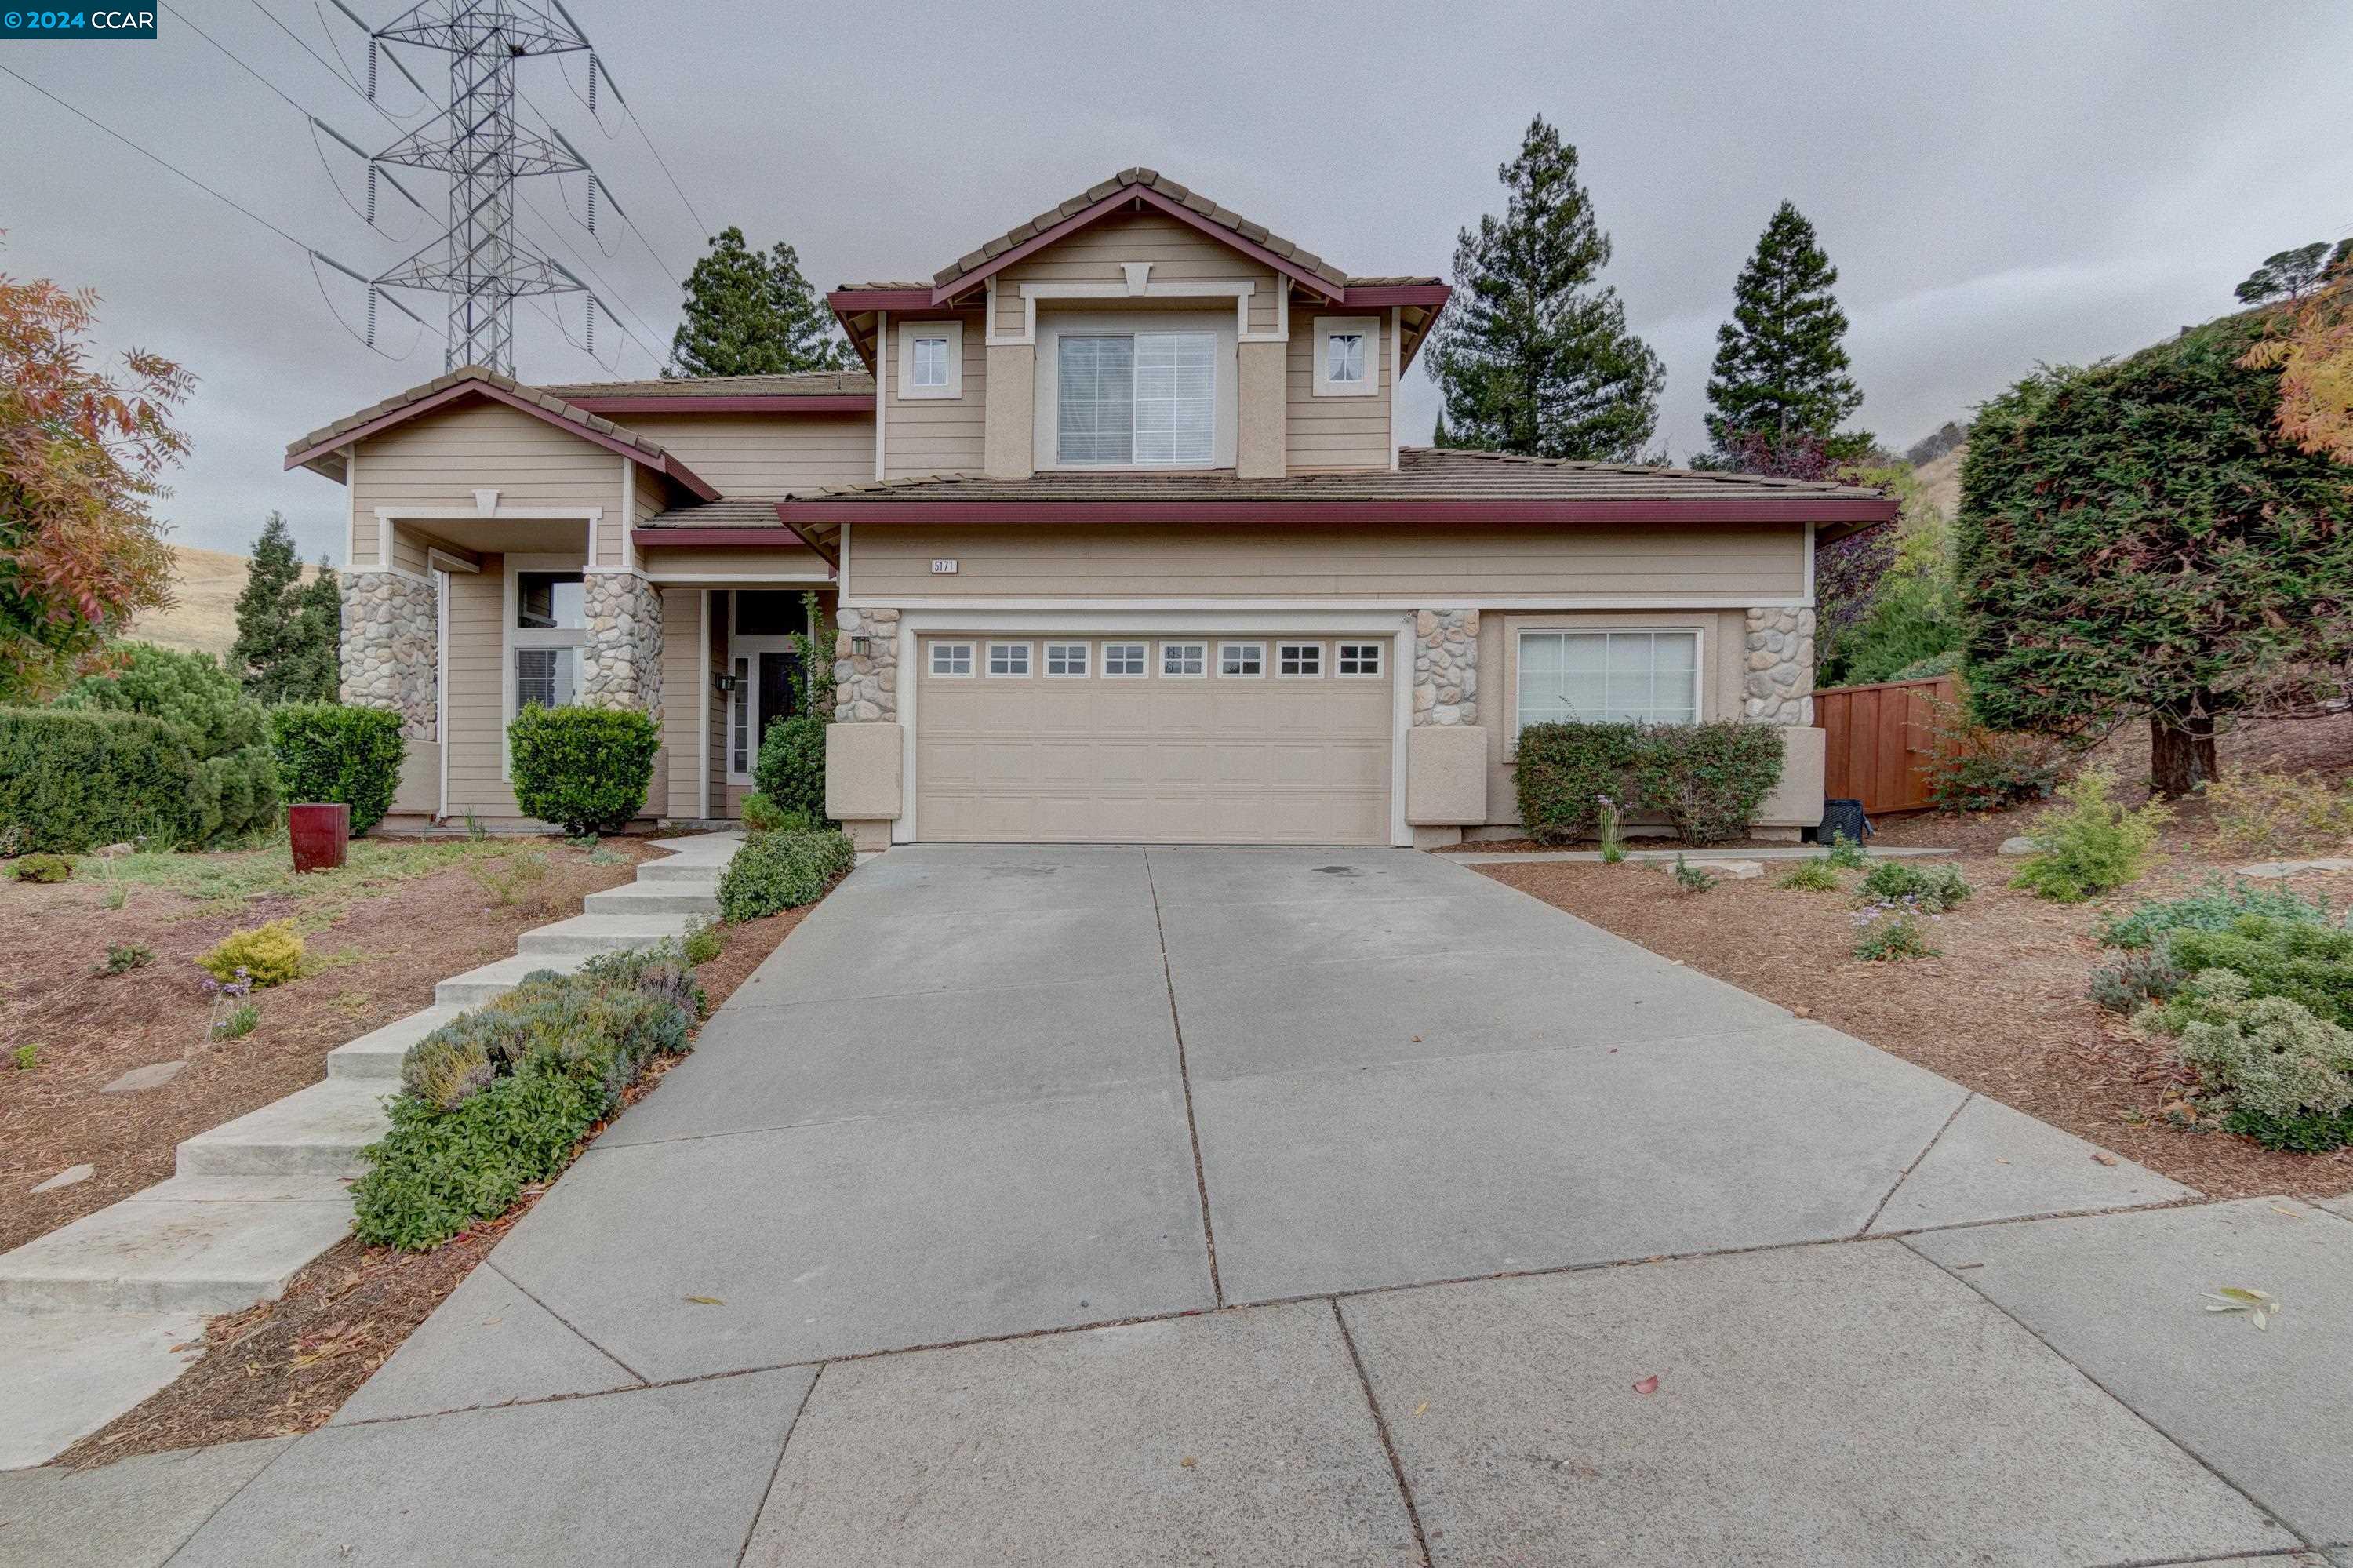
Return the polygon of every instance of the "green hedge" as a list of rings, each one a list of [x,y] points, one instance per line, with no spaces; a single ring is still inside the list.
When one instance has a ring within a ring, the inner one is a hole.
[[[722,874],[718,893],[723,920],[738,922],[814,903],[856,863],[855,849],[848,836],[838,831],[754,833],[736,853]]]
[[[139,715],[163,721],[176,730],[196,763],[195,776],[178,803],[173,834],[176,843],[200,845],[244,839],[276,823],[281,799],[275,758],[265,738],[264,710],[211,655],[179,652],[148,644],[123,644],[124,663],[117,670],[86,678],[51,705],[63,711]]]
[[[353,1185],[354,1234],[368,1244],[429,1251],[475,1223],[504,1213],[527,1185],[560,1172],[594,1125],[617,1109],[624,1092],[656,1055],[684,1051],[702,995],[682,959],[667,944],[649,951],[599,956],[571,975],[536,970],[508,993],[434,1030],[407,1051],[386,1135],[363,1153],[369,1169]]]
[[[157,847],[175,846],[185,838],[198,785],[198,766],[182,733],[161,719],[134,713],[48,709],[0,709],[0,850],[77,852],[146,837]]]
[[[636,709],[530,706],[520,713],[508,727],[513,790],[520,809],[528,816],[557,824],[571,836],[619,830],[643,810],[659,741],[657,724],[649,715]]]
[[[1681,726],[1613,722],[1535,724],[1523,727],[1514,762],[1521,820],[1532,836],[1547,842],[1593,836],[1603,797],[1616,804],[1622,817],[1665,816],[1686,843],[1700,846],[1739,836],[1780,779],[1785,756],[1780,726],[1729,721]]]
[[[812,823],[826,823],[826,720],[806,714],[768,725],[763,734],[754,775],[758,792],[781,812],[801,812]]]
[[[283,705],[268,711],[268,727],[286,800],[298,804],[343,804],[350,808],[350,831],[355,836],[366,833],[386,816],[396,792],[405,752],[401,715],[393,711],[329,703]]]

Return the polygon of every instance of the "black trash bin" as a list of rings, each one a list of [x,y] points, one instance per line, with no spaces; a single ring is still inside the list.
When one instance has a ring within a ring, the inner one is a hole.
[[[1841,834],[1859,845],[1875,832],[1859,800],[1840,799],[1825,800],[1823,816],[1816,835],[1820,842],[1832,844]]]

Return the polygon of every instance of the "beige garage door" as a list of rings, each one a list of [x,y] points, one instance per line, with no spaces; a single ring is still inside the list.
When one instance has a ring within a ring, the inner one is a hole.
[[[918,641],[916,735],[917,837],[933,841],[1262,843],[1386,843],[1390,841],[1393,645],[1388,638],[1048,637],[927,637]]]

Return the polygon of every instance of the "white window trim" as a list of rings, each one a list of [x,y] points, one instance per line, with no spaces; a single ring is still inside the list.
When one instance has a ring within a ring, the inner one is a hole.
[[[1056,640],[1046,642],[1042,647],[1039,673],[1041,678],[1051,680],[1081,680],[1092,678],[1094,673],[1093,644],[1086,641]],[[1056,650],[1078,652],[1082,668],[1076,672],[1066,671],[1058,673],[1051,669]]]
[[[1216,672],[1220,679],[1247,680],[1259,680],[1266,678],[1268,672],[1268,643],[1254,640],[1219,641],[1217,647]],[[1226,672],[1225,666],[1228,651],[1241,649],[1254,650],[1259,669],[1256,673]]]
[[[798,651],[791,634],[754,634],[740,632],[738,626],[744,591],[731,591],[728,597],[728,673],[732,675],[735,660],[746,658],[752,695],[746,699],[745,708],[752,734],[747,737],[745,770],[738,772],[733,767],[737,726],[733,692],[725,706],[725,734],[722,756],[726,763],[726,782],[747,785],[753,783],[761,739],[757,712],[759,655],[769,652],[791,654]]]
[[[1529,636],[1635,634],[1689,636],[1694,640],[1693,694],[1694,724],[1706,720],[1704,705],[1707,646],[1707,630],[1701,625],[1675,626],[1603,625],[1576,623],[1521,625],[1512,627],[1512,680],[1506,747],[1516,747],[1521,728],[1520,709],[1521,675],[1525,666],[1525,640]]]
[[[1382,323],[1377,316],[1317,316],[1313,319],[1314,376],[1313,396],[1319,397],[1378,397],[1384,385],[1382,370],[1384,361]],[[1329,378],[1329,338],[1344,334],[1361,334],[1364,338],[1365,379],[1356,383],[1333,383]]]
[[[976,641],[959,639],[941,639],[932,641],[925,649],[923,666],[928,678],[944,680],[967,680],[976,678],[983,665],[984,656]],[[968,668],[962,673],[938,669],[937,657],[943,650],[962,646],[969,656],[966,662]]]
[[[1272,673],[1276,680],[1323,680],[1330,671],[1326,660],[1326,645],[1321,641],[1280,642],[1274,645]],[[1314,673],[1284,673],[1282,668],[1285,649],[1312,649],[1316,651]]]
[[[962,348],[964,323],[959,320],[940,321],[905,321],[895,324],[898,336],[898,370],[896,396],[902,401],[961,398]],[[944,338],[947,344],[947,381],[944,387],[917,387],[913,381],[914,344],[917,338]]]
[[[1026,641],[1002,641],[991,640],[986,643],[986,658],[976,666],[989,680],[1024,680],[1035,678],[1039,668],[1035,644]],[[1009,650],[1021,649],[1023,668],[1019,673],[998,673],[993,668],[997,652]]]
[[[501,590],[501,708],[500,741],[501,779],[512,779],[512,758],[506,730],[517,715],[518,688],[514,654],[519,649],[585,646],[588,639],[587,628],[525,629],[517,626],[520,575],[537,572],[586,573],[586,556],[562,554],[507,554],[503,559]],[[579,675],[579,656],[575,653],[575,683]]]
[[[1332,671],[1333,678],[1342,680],[1379,680],[1388,676],[1389,652],[1386,642],[1375,640],[1361,641],[1347,640],[1334,644]],[[1353,647],[1369,647],[1376,652],[1376,667],[1372,672],[1348,673],[1341,670],[1342,655],[1340,651],[1343,645]]]
[[[1180,640],[1162,641],[1156,644],[1159,654],[1156,671],[1157,678],[1172,680],[1206,680],[1211,666],[1213,643],[1208,641]],[[1193,673],[1173,673],[1168,670],[1168,651],[1172,649],[1198,649],[1201,654],[1201,670]]]
[[[1094,312],[1049,314],[1040,323],[1037,332],[1033,405],[1033,461],[1039,471],[1201,471],[1235,467],[1239,429],[1237,334],[1233,319],[1222,313],[1164,312]],[[1137,333],[1211,332],[1218,341],[1212,356],[1216,379],[1216,403],[1209,460],[1199,463],[1066,463],[1060,461],[1059,447],[1059,343],[1060,336],[1131,335]]]
[[[1132,641],[1111,640],[1103,644],[1102,679],[1110,680],[1149,680],[1153,673],[1154,645],[1149,641]],[[1143,668],[1134,672],[1113,672],[1111,667],[1110,649],[1140,650]]]

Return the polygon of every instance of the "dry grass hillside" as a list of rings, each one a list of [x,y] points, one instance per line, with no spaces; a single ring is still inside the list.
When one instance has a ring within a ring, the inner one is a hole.
[[[133,623],[128,636],[181,651],[207,652],[225,657],[235,641],[235,602],[248,581],[248,556],[238,554],[174,545],[175,602],[170,609],[143,617]],[[303,580],[315,577],[316,567],[305,567]]]
[[[1948,519],[1957,515],[1960,492],[1960,467],[1968,448],[1963,444],[1915,468],[1915,475],[1923,483],[1930,499]]]

